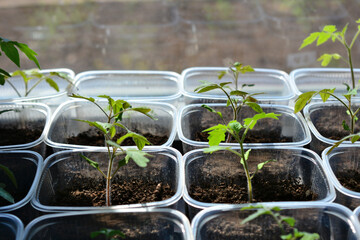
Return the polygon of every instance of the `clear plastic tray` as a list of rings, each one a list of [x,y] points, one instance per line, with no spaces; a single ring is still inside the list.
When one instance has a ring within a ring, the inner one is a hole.
[[[2,239],[9,240],[22,240],[23,230],[24,232],[24,226],[20,219],[13,215],[4,213],[0,213],[0,235]]]

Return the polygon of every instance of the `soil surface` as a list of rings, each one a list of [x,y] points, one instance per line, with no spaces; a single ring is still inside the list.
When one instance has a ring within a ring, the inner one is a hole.
[[[28,128],[24,129],[12,128],[0,128],[0,146],[13,145],[23,144],[32,142],[40,138],[43,128]]]
[[[290,201],[309,201],[316,200],[318,195],[311,191],[310,187],[302,184],[296,179],[284,179],[280,181],[274,181],[275,176],[268,175],[265,177],[256,176],[252,181],[253,187],[254,202]],[[198,201],[210,203],[224,203],[239,204],[248,202],[248,197],[246,179],[243,177],[241,186],[235,183],[231,184],[225,182],[221,182],[217,185],[211,185],[204,182],[190,186],[189,192],[191,197]]]
[[[338,179],[342,186],[343,186],[348,189],[356,192],[360,192],[360,174],[358,171],[354,170],[348,170],[345,172],[340,172],[336,174],[337,179]]]
[[[71,137],[66,140],[70,144],[82,145],[97,146],[104,146],[105,144],[104,137],[102,133],[100,131],[92,129],[88,129],[90,130],[80,133],[76,136]],[[164,136],[155,136],[149,133],[144,133],[146,134],[141,134],[153,145],[154,145],[158,146],[164,144],[168,140],[168,136],[162,135]],[[125,146],[134,146],[135,144],[131,138],[128,138],[120,145]],[[118,139],[123,135],[121,134],[116,134],[114,138],[114,139]],[[136,132],[138,131],[133,131]]]
[[[175,191],[167,184],[156,182],[145,182],[138,179],[129,181],[119,180],[113,182],[111,191],[112,205],[120,205],[152,202],[165,200],[171,197],[175,194]],[[49,205],[58,206],[105,206],[105,182],[97,183],[90,179],[78,179],[73,181],[70,187],[62,191],[57,192],[56,197]]]

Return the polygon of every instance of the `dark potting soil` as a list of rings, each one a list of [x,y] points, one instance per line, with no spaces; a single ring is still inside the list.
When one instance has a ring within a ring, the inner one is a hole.
[[[92,129],[90,129],[86,131],[78,134],[78,135],[68,138],[67,141],[70,144],[83,145],[98,146],[104,146],[105,144],[104,137],[102,133],[100,131]],[[156,145],[158,146],[164,144],[168,140],[168,136],[156,136],[152,134],[148,133],[144,133],[146,134],[142,134],[152,145]],[[131,138],[127,138],[122,144],[122,146],[134,146],[135,144]],[[116,134],[114,138],[115,139],[121,138],[122,134]],[[136,130],[133,132],[137,132]]]
[[[341,185],[348,189],[356,192],[360,192],[360,174],[358,171],[354,170],[348,170],[346,171],[337,173],[336,176],[339,181]]]
[[[13,145],[24,144],[32,142],[40,138],[41,134],[42,134],[43,128],[32,128],[20,129],[12,127],[8,127],[10,128],[0,128],[0,146]]]
[[[121,180],[113,181],[111,191],[112,205],[120,205],[152,202],[165,200],[171,197],[175,194],[174,190],[167,184],[156,182],[145,181],[137,179],[135,180],[127,181]],[[77,179],[71,183],[71,187],[62,191],[58,191],[55,199],[49,204],[55,206],[105,206],[105,182],[97,183],[90,179]]]
[[[252,180],[253,188],[253,194],[254,202],[292,201],[309,201],[316,200],[318,196],[307,186],[302,184],[296,179],[283,179],[277,182],[277,176],[273,176],[268,174],[264,178],[257,176]],[[216,185],[203,182],[196,184],[196,186],[190,186],[189,192],[191,197],[198,201],[210,203],[224,203],[239,204],[248,202],[247,183],[244,177],[241,182],[245,184],[239,185],[234,183],[229,185],[229,179]]]

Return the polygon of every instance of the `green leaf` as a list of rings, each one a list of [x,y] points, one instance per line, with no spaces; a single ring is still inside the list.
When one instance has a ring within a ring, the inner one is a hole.
[[[290,217],[282,217],[281,220],[287,223],[289,226],[294,227],[296,220],[294,218]]]
[[[343,28],[341,32],[343,37],[344,35],[345,37],[346,33],[348,27],[348,23],[347,23],[344,28]]]
[[[106,144],[113,147],[120,149],[122,148],[120,145],[115,142],[111,140],[106,140]]]
[[[320,235],[318,233],[314,233],[300,232],[303,236],[302,236],[301,240],[316,240],[320,239]]]
[[[208,85],[203,86],[205,85],[200,86],[194,90],[194,92],[201,93],[207,92],[215,89],[219,89],[221,88],[219,85],[215,84],[206,84]]]
[[[11,194],[7,192],[4,188],[6,186],[2,185],[4,186],[0,186],[0,197],[1,197],[11,203],[15,203],[14,200],[14,199]]]
[[[118,166],[119,168],[128,164],[128,159],[124,158],[120,160],[119,159]]]
[[[29,60],[33,61],[40,70],[40,66],[38,61],[36,57],[37,53],[28,47],[29,46],[23,43],[14,42],[14,43],[19,49],[21,51],[27,56]]]
[[[95,102],[95,99],[91,97],[87,97],[75,94],[71,94],[73,95],[70,95],[70,97],[75,98],[83,99],[87,100],[91,102]]]
[[[107,229],[108,228],[103,228],[98,231],[91,232],[90,237],[93,238],[94,238],[100,235],[105,235],[107,240],[109,237],[110,239],[108,240],[114,240],[116,239],[112,237],[118,236],[124,239],[126,237],[124,233],[119,230]]]
[[[241,221],[241,224],[244,224],[253,220],[257,218],[262,215],[269,215],[267,214],[271,215],[271,211],[267,209],[258,209],[255,213],[251,214],[247,217]],[[243,210],[242,208],[241,210]]]
[[[132,135],[132,139],[135,143],[138,149],[141,150],[143,149],[145,145],[150,145],[150,142],[143,136],[136,133],[133,133]]]
[[[233,120],[229,122],[228,127],[228,128],[232,129],[235,133],[235,134],[239,134],[239,133],[243,127],[238,121],[234,120]]]
[[[313,97],[316,93],[316,91],[311,91],[303,93],[295,100],[294,113],[300,112],[305,106],[306,104],[310,102]]]
[[[336,30],[337,32],[337,29],[335,25],[326,25],[325,27],[324,25],[323,32],[334,33]]]
[[[320,32],[318,38],[316,46],[317,44],[317,46],[321,45],[326,42],[327,42],[327,40],[331,38],[331,34],[330,33]]]
[[[326,67],[330,63],[332,59],[336,59],[337,60],[341,58],[341,56],[339,54],[335,53],[333,54],[324,54],[317,59],[317,61],[321,61],[321,66]]]
[[[247,162],[250,153],[251,151],[251,149],[248,149],[244,154],[245,162],[246,160]],[[241,158],[240,162],[243,166],[244,164],[244,159],[242,158]]]
[[[13,40],[8,42],[2,42],[0,43],[1,49],[6,55],[9,59],[19,67],[20,67],[20,60],[18,50],[15,48]]]
[[[56,90],[58,93],[59,91],[59,87],[57,83],[52,79],[51,78],[47,78],[45,79],[46,81],[49,85],[50,86]]]
[[[246,106],[247,105],[253,109],[255,111],[259,113],[262,113],[263,111],[259,104],[258,104],[255,102],[246,102]]]
[[[244,119],[244,125],[248,126],[251,130],[256,125],[257,121],[262,119],[269,118],[275,119],[278,120],[277,116],[281,116],[281,114],[270,113],[266,113],[262,112],[262,113],[257,114],[252,117],[253,118],[248,118]]]
[[[220,144],[220,142],[225,141],[225,137],[227,129],[228,128],[224,125],[220,124],[217,125],[204,130],[203,132],[209,132],[208,141],[209,139],[209,145],[212,146],[216,146]]]
[[[360,136],[360,135],[355,135],[351,138],[351,142],[354,143],[359,140]]]
[[[218,75],[218,79],[220,80],[225,76],[227,72],[225,71],[220,71]]]
[[[320,33],[318,32],[313,32],[315,33],[311,33],[308,37],[304,39],[302,44],[299,49],[300,50],[305,47],[311,44],[316,41],[316,40],[318,37]]]
[[[255,70],[249,65],[247,65],[239,69],[242,74],[246,73],[247,72],[254,72]]]
[[[131,111],[135,111],[141,113],[154,120],[156,120],[156,118],[149,113],[152,111],[150,108],[144,107],[137,107],[135,108],[131,108]]]
[[[266,164],[270,162],[274,162],[277,160],[273,159],[269,159],[271,160],[268,160],[258,164],[257,167],[258,170],[261,170],[265,164]]]
[[[116,129],[114,125],[112,125],[109,129],[110,135],[111,140],[116,134]]]
[[[96,162],[85,156],[81,154],[79,155],[90,164],[90,165],[98,170],[100,170],[99,165],[100,164]]]
[[[208,153],[212,154],[214,152],[224,150],[229,150],[230,148],[231,147],[217,146],[211,146],[207,148],[204,148],[203,151],[204,153]]]
[[[349,131],[350,131],[350,129],[348,125],[345,120],[343,120],[342,125],[344,130]]]
[[[230,95],[233,96],[238,96],[245,97],[248,93],[243,91],[235,90],[234,90],[230,92]]]
[[[84,122],[89,124],[90,126],[95,127],[105,134],[107,134],[109,129],[113,126],[112,124],[108,123],[100,122],[96,121],[92,122],[93,121],[82,120],[76,119],[76,121]]]
[[[331,89],[325,89],[318,91],[319,94],[323,102],[326,102],[331,95],[329,93],[333,94],[335,90],[335,88]]]
[[[4,85],[5,84],[5,80],[7,77],[11,77],[11,75],[7,72],[4,70],[0,68],[0,85]]]
[[[210,112],[218,114],[222,119],[223,117],[221,112],[215,110],[207,105],[202,105],[201,107],[205,108],[206,109]]]
[[[129,161],[131,158],[138,166],[142,167],[146,167],[149,160],[147,157],[150,157],[151,155],[145,152],[135,149],[130,149],[126,150],[126,161]]]
[[[17,182],[15,176],[11,170],[7,167],[4,165],[0,164],[0,168],[7,176],[11,181],[16,188],[18,187]]]

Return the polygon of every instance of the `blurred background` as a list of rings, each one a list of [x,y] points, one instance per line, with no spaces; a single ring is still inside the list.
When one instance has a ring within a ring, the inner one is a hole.
[[[0,0],[0,36],[28,44],[37,54],[42,69],[66,67],[78,72],[90,70],[166,70],[180,72],[187,67],[206,66],[226,66],[232,61],[239,61],[257,68],[273,68],[289,72],[296,68],[321,66],[316,60],[323,52],[332,53],[337,52],[346,55],[340,44],[327,43],[320,47],[309,46],[299,51],[302,40],[312,32],[321,30],[324,25],[332,24],[341,29],[349,22],[348,35],[349,42],[357,29],[355,21],[360,18],[360,0],[126,0]],[[353,58],[355,67],[360,67],[360,40],[353,49]],[[4,57],[0,57],[2,68],[12,71],[17,67]],[[21,60],[22,68],[32,68],[36,66],[23,56]],[[342,61],[332,62],[331,67],[347,67]]]

